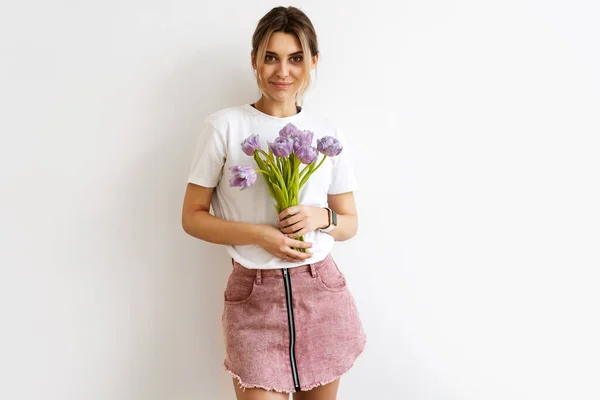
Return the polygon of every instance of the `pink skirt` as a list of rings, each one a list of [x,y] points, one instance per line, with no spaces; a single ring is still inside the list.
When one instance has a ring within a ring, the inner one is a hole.
[[[366,345],[366,338],[354,299],[348,288],[346,280],[330,254],[323,261],[287,269],[248,269],[235,261],[224,292],[224,307],[222,318],[226,355],[224,362],[225,371],[236,378],[243,389],[257,387],[262,389],[289,393],[308,390],[332,382],[350,369]]]

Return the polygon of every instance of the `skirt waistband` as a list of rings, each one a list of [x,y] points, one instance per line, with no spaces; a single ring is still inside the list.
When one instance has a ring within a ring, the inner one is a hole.
[[[254,269],[245,267],[233,259],[232,260],[232,265],[235,272],[251,276],[278,276],[282,277],[283,273],[282,268],[272,269]],[[326,262],[331,258],[331,254],[328,254],[325,259],[322,260],[315,263],[310,263],[295,267],[288,268],[288,274],[292,275],[300,273],[309,272],[309,270],[314,277],[315,271],[318,267]]]

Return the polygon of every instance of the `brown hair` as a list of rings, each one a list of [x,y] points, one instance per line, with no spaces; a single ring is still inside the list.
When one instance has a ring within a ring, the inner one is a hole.
[[[318,43],[316,33],[311,21],[304,12],[295,7],[284,7],[280,6],[272,9],[260,19],[252,37],[252,49],[257,68],[256,78],[259,89],[264,94],[264,87],[261,81],[259,72],[263,66],[267,45],[271,36],[275,32],[282,32],[296,35],[300,42],[304,55],[305,74],[302,85],[297,94],[296,99],[297,102],[302,99],[311,82],[311,75],[312,57],[318,54]]]

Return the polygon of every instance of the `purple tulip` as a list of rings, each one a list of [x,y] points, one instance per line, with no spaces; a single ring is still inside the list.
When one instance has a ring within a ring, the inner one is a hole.
[[[231,187],[239,187],[243,190],[246,189],[254,184],[257,178],[257,176],[254,170],[254,167],[250,165],[238,165],[229,168],[232,175],[229,181]]]
[[[317,148],[308,145],[306,146],[300,146],[296,149],[294,151],[296,155],[302,163],[307,165],[313,163],[317,159],[318,155]]]
[[[267,142],[272,152],[278,157],[287,157],[291,154],[293,150],[294,140],[290,138],[278,137],[273,143]]]
[[[291,138],[293,139],[298,130],[296,126],[291,123],[288,123],[287,125],[282,128],[279,132],[279,137],[281,137],[287,139]]]
[[[294,150],[295,152],[297,148],[307,146],[311,146],[312,144],[314,133],[308,130],[303,130],[305,131],[298,131],[294,137],[293,136],[294,142]]]
[[[326,136],[317,140],[317,147],[318,151],[327,156],[331,157],[336,156],[340,154],[343,148],[340,143],[337,139],[331,136]]]
[[[241,144],[243,152],[247,155],[249,156],[253,156],[256,150],[261,149],[261,147],[259,139],[259,135],[255,134],[254,134],[244,140]]]

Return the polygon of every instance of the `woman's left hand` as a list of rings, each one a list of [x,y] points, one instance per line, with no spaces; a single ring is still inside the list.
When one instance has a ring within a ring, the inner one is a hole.
[[[325,208],[306,205],[299,205],[295,206],[292,206],[282,211],[279,215],[279,223],[280,231],[293,239],[297,238],[308,232],[327,226],[328,222],[328,212]],[[289,214],[292,217],[285,219]]]

